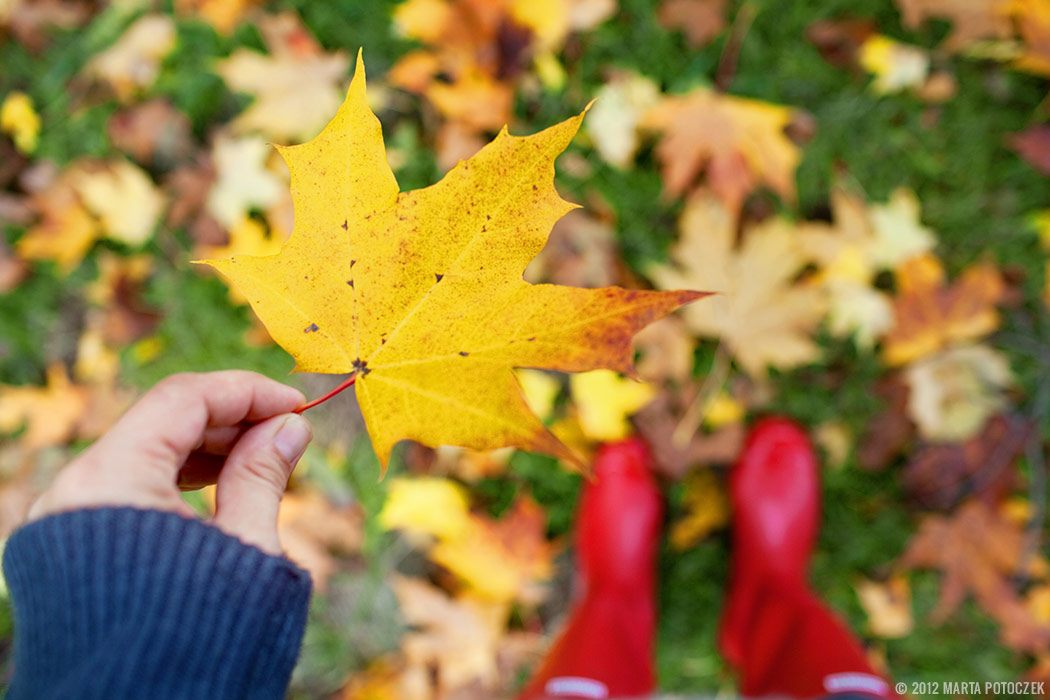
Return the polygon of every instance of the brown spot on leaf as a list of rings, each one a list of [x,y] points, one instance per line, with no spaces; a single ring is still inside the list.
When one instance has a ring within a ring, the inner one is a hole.
[[[304,329],[304,333],[308,333],[315,332],[319,330],[319,328],[316,324],[312,323],[308,326],[308,327]]]
[[[469,353],[464,351],[459,351],[458,354],[463,357],[465,357],[469,356]]]
[[[444,275],[439,273],[435,273],[436,281],[436,282],[440,282],[443,278]]]
[[[343,229],[344,230],[348,230],[348,221],[346,220],[345,219],[341,226]]]

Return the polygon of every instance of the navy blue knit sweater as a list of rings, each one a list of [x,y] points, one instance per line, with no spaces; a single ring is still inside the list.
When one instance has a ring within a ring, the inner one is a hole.
[[[207,524],[171,513],[122,507],[81,510],[50,516],[22,527],[10,537],[2,562],[13,605],[15,630],[14,675],[5,700],[89,700],[276,699],[283,698],[304,632],[311,584],[308,574],[286,559],[270,556]]]

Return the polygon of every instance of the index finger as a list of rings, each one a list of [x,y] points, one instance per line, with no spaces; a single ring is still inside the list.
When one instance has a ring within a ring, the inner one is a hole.
[[[206,428],[233,426],[246,422],[253,423],[293,410],[305,402],[305,398],[298,390],[254,372],[238,370],[229,370],[207,373],[184,373],[169,376],[153,387],[119,419],[117,423],[93,447],[93,451],[119,450],[119,454],[133,454],[171,461],[172,468],[177,469],[201,442]]]

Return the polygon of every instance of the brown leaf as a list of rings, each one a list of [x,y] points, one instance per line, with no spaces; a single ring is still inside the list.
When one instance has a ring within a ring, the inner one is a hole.
[[[142,296],[145,282],[153,270],[153,258],[148,255],[121,257],[107,252],[99,257],[99,278],[88,287],[87,297],[102,310],[101,330],[106,341],[110,346],[121,347],[126,346],[152,333],[162,318],[159,310],[147,304]]]
[[[0,28],[8,28],[23,45],[32,52],[41,51],[49,42],[49,34],[52,28],[70,29],[83,25],[98,9],[101,3],[91,0],[9,0],[0,11]]]
[[[1043,125],[1034,127],[1007,137],[1007,144],[1037,171],[1045,175],[1050,175],[1050,126]]]
[[[680,480],[696,466],[731,463],[742,449],[745,430],[741,423],[731,424],[713,433],[707,434],[698,431],[684,448],[677,447],[673,436],[683,413],[692,401],[691,393],[681,392],[674,394],[664,391],[633,417],[634,424],[651,449],[657,470],[669,479]]]
[[[533,283],[546,282],[577,287],[594,288],[609,286],[624,282],[619,273],[621,265],[612,224],[588,214],[581,209],[570,212],[555,224],[546,245],[525,270],[525,280]]]
[[[1012,0],[895,0],[901,12],[902,22],[907,29],[916,29],[929,19],[944,19],[951,23],[952,29],[944,43],[947,49],[957,52],[981,39],[1010,39],[1013,35],[1013,26],[1007,11]]]
[[[685,35],[689,46],[695,49],[706,45],[726,28],[726,18],[727,0],[663,0],[657,11],[658,20],[665,29],[681,29]]]
[[[364,517],[359,507],[335,505],[322,494],[314,490],[300,490],[286,493],[282,500],[278,520],[278,533],[282,546],[288,557],[310,572],[311,576],[318,591],[323,592],[327,587],[328,580],[338,567],[333,554],[350,554],[359,552],[364,540]]]
[[[189,155],[193,147],[190,120],[166,99],[158,98],[117,112],[111,117],[107,125],[107,134],[114,146],[128,154],[142,165],[167,170],[181,162]]]
[[[925,568],[942,570],[939,602],[930,616],[935,623],[943,622],[967,596],[973,596],[975,603],[999,624],[1001,640],[1008,648],[1034,654],[1050,650],[1050,626],[1034,620],[1011,578],[1019,573],[1036,578],[1045,578],[1048,571],[1047,561],[1039,555],[1029,556],[1023,530],[980,501],[969,501],[950,516],[933,515],[925,518],[899,561],[904,570]]]
[[[677,197],[695,189],[700,173],[705,172],[711,188],[733,213],[737,213],[746,195],[765,184],[787,201],[795,199],[795,172],[801,157],[800,150],[785,136],[785,128],[792,122],[793,112],[790,108],[763,102],[719,94],[705,88],[697,88],[687,94],[667,97],[646,115],[642,126],[662,132],[662,137],[656,148],[656,154],[662,165],[661,174],[668,197]]]
[[[875,385],[874,394],[884,400],[885,407],[867,426],[859,442],[856,455],[859,467],[866,471],[880,471],[905,449],[915,435],[915,426],[907,416],[908,388],[895,373],[880,379]]]
[[[990,506],[998,502],[1017,484],[1016,461],[1022,452],[1032,429],[1031,424],[1019,418],[1002,415],[990,419],[980,434],[962,444],[935,445],[925,447],[916,453],[907,463],[902,474],[902,485],[921,507],[928,509],[947,510],[964,498],[976,498]]]
[[[855,19],[849,18],[817,21],[807,27],[805,34],[808,41],[815,46],[825,61],[837,67],[857,68],[857,52],[864,41],[877,32],[877,24],[871,19]]]
[[[927,253],[905,262],[896,271],[898,293],[894,301],[895,327],[885,336],[884,359],[891,366],[901,365],[938,350],[953,342],[977,339],[995,330],[1000,323],[996,306],[1003,297],[1006,288],[998,270],[992,263],[978,263],[967,268],[956,282],[948,286],[942,264],[935,256]]]

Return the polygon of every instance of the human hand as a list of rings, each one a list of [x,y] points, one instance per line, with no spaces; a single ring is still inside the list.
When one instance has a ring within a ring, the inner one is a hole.
[[[105,506],[123,506],[174,511],[191,518],[195,515],[178,492],[216,483],[216,513],[211,523],[228,533],[273,555],[281,554],[276,528],[279,505],[289,477],[312,436],[307,420],[290,412],[306,402],[301,392],[255,373],[244,371],[222,371],[202,374],[186,373],[169,376],[150,389],[107,433],[67,465],[29,511],[29,520],[68,510]]]

